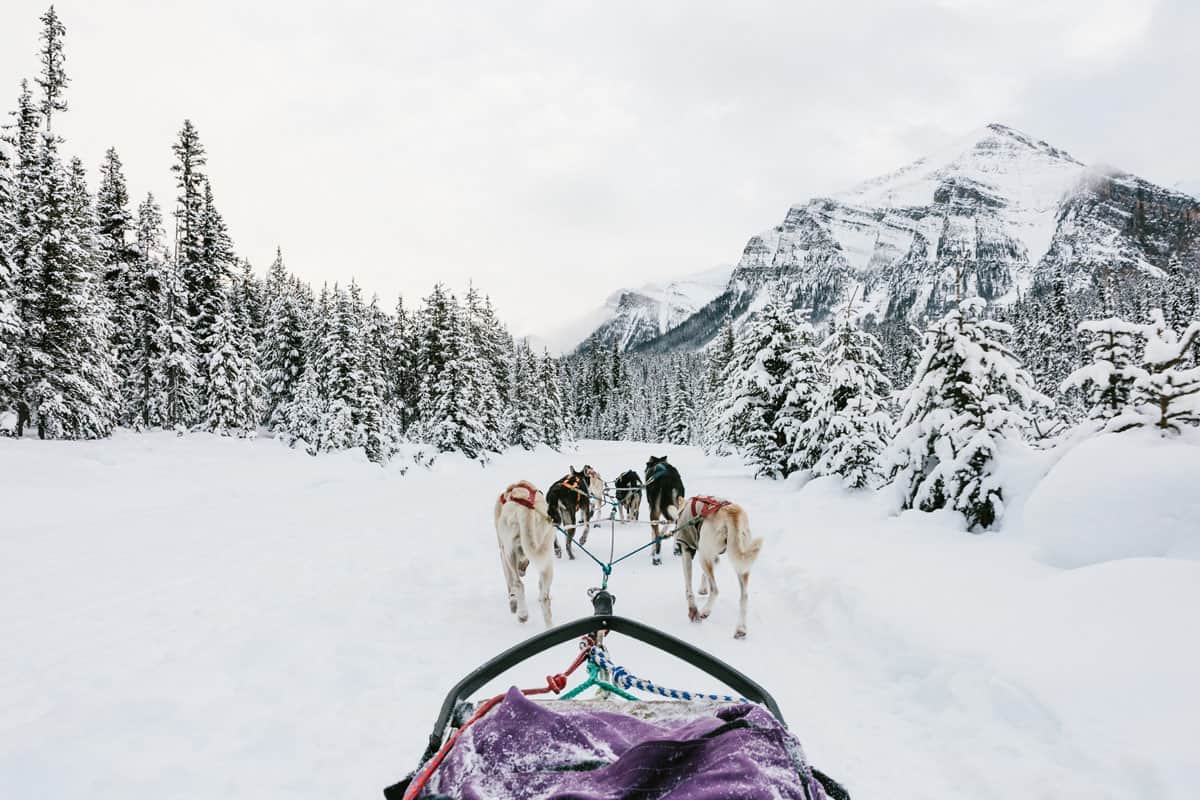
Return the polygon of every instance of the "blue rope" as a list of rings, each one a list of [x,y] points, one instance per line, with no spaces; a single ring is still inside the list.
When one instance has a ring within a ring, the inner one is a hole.
[[[612,682],[619,687],[657,694],[672,699],[691,701],[711,701],[731,703],[751,703],[747,698],[700,692],[692,692],[659,686],[648,680],[637,677],[629,673],[622,667],[614,665],[608,659],[603,649],[598,646],[592,646],[589,657],[599,668],[609,672]]]

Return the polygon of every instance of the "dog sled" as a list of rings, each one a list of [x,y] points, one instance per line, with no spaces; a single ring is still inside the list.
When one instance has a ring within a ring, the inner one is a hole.
[[[420,763],[406,778],[384,790],[386,800],[599,800],[669,798],[683,800],[786,798],[796,800],[849,800],[844,788],[808,764],[797,739],[788,730],[776,701],[765,689],[738,670],[693,645],[637,621],[613,614],[613,595],[605,588],[591,590],[594,615],[546,630],[503,652],[461,679],[445,697]],[[685,661],[736,693],[731,695],[666,688],[616,665],[607,645],[613,634],[634,639]],[[502,674],[546,650],[578,639],[579,652],[564,673],[547,676],[545,686],[522,690],[513,687],[487,700],[471,701],[474,694]],[[572,676],[586,666],[587,678],[567,691]]]

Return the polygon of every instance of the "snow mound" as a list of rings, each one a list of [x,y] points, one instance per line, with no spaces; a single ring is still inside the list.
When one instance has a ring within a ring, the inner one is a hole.
[[[1069,452],[1039,484],[1026,504],[1024,516],[1025,533],[1034,541],[1034,555],[1048,565],[1071,568],[1120,559],[1142,557],[1200,558],[1200,446],[1191,441],[1162,438],[1152,433],[1132,432],[1095,437],[1082,443]]]

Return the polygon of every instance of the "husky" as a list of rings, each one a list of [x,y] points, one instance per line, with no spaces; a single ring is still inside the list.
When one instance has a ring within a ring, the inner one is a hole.
[[[714,566],[719,556],[727,553],[739,581],[740,593],[739,615],[734,637],[740,639],[746,637],[746,617],[748,597],[748,583],[750,571],[760,553],[763,542],[762,538],[753,538],[749,529],[748,516],[742,507],[726,500],[704,496],[695,496],[683,503],[676,524],[676,539],[681,545],[686,598],[689,618],[694,622],[709,617],[719,591],[714,577]],[[692,589],[692,574],[693,558],[699,555],[701,570],[701,595],[707,588],[708,597],[702,609],[697,609]]]
[[[547,629],[553,625],[551,607],[550,589],[553,578],[553,549],[555,542],[555,531],[549,517],[546,496],[528,481],[520,481],[507,487],[497,498],[494,509],[494,521],[511,612],[516,614],[519,622],[525,623],[529,617],[523,580],[528,565],[532,563],[539,573],[539,602]]]
[[[572,465],[567,475],[552,484],[546,495],[550,518],[553,523],[563,528],[566,534],[566,551],[569,559],[575,559],[572,548],[576,530],[580,529],[574,526],[581,520],[586,521],[590,519],[590,478],[582,471],[576,471]],[[583,525],[579,540],[581,544],[586,544],[588,525]],[[553,548],[556,557],[561,558],[562,551],[556,539]]]
[[[619,509],[622,520],[638,520],[643,490],[643,482],[635,470],[628,470],[616,479],[615,486]]]
[[[585,545],[588,531],[591,527],[600,527],[600,523],[594,521],[597,515],[603,511],[604,503],[603,499],[605,487],[604,482],[598,471],[589,465],[585,464],[581,472],[588,477],[589,506],[587,512],[586,522],[592,522],[592,525],[584,527],[580,543]]]
[[[649,507],[653,540],[659,540],[659,519],[664,518],[667,523],[674,523],[678,517],[680,505],[685,495],[684,487],[678,471],[671,465],[667,463],[667,457],[655,457],[651,456],[646,465],[644,486]],[[651,550],[652,565],[661,565],[661,541],[656,541]]]

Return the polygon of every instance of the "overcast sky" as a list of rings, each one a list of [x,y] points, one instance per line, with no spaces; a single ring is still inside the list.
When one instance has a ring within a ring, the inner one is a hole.
[[[778,223],[789,205],[896,167],[987,121],[1004,122],[1070,151],[1083,161],[1111,163],[1165,184],[1200,178],[1200,117],[1193,57],[1200,37],[1200,3],[1109,0],[929,0],[925,2],[597,2],[387,2],[68,0],[55,4],[66,24],[69,111],[54,126],[94,171],[108,145],[119,148],[135,198],[152,190],[168,209],[172,204],[171,145],[184,117],[192,118],[208,151],[210,179],[239,251],[264,272],[278,242],[291,269],[313,282],[356,280],[391,306],[398,292],[417,300],[439,279],[458,291],[471,280],[492,296],[516,332],[546,330],[599,304],[611,290],[736,261],[748,236]],[[0,18],[0,98],[13,109],[21,77],[34,77],[41,2],[5,0]]]

